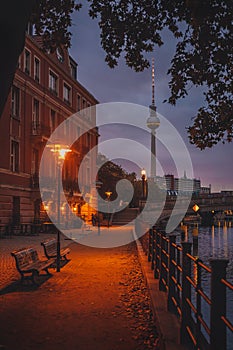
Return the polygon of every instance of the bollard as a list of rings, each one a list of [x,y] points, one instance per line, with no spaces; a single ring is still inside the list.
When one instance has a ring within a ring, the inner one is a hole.
[[[191,249],[192,243],[188,242],[182,242],[182,286],[181,307],[181,319],[180,336],[180,340],[181,344],[185,344],[190,343],[190,339],[187,331],[187,327],[190,327],[191,313],[191,309],[187,303],[187,299],[191,300],[191,285],[187,279],[187,276],[191,277],[191,261],[188,257],[187,254],[191,254]]]
[[[181,241],[184,241],[185,237],[184,230],[184,226],[182,222],[181,223]]]
[[[181,233],[181,241],[187,241],[188,239],[188,227],[187,225],[183,225],[182,223],[181,228],[182,232]]]
[[[176,293],[175,290],[175,285],[173,280],[172,279],[175,275],[175,267],[172,261],[173,260],[175,260],[175,248],[172,244],[176,242],[176,234],[175,236],[174,234],[169,236],[169,262],[168,269],[169,267],[168,286],[168,292],[167,305],[168,311],[175,313],[177,313],[176,307],[175,306],[172,300],[172,298],[174,298]]]
[[[211,299],[210,322],[210,350],[220,350],[218,349],[225,350],[226,348],[226,327],[224,323],[221,318],[226,316],[226,286],[220,281],[226,278],[226,268],[229,260],[225,259],[209,259],[212,271],[211,276]]]
[[[196,228],[193,228],[192,234],[193,240],[193,254],[194,256],[198,256],[198,227],[194,227]]]
[[[100,220],[98,220],[98,235],[100,235]]]

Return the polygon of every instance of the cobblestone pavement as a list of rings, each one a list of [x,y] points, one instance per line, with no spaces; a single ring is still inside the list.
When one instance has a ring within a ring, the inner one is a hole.
[[[56,235],[47,233],[40,233],[39,235],[27,236],[11,236],[10,238],[6,238],[0,239],[0,289],[1,289],[8,285],[12,282],[17,281],[20,277],[20,276],[16,269],[15,263],[15,259],[10,255],[13,250],[31,246],[37,249],[40,258],[45,258],[42,245],[41,247],[41,242],[46,239],[56,237]],[[70,244],[70,241],[67,241],[65,236],[61,235],[61,245],[64,246]]]
[[[135,242],[120,247],[103,249],[91,248],[81,244],[74,243],[62,237],[62,246],[70,245],[71,250],[69,263],[63,266],[60,273],[54,271],[39,287],[23,286],[11,282],[19,278],[15,268],[14,259],[9,255],[13,249],[30,245],[38,248],[38,252],[42,256],[43,252],[40,242],[49,234],[41,234],[34,237],[14,237],[10,239],[4,239],[0,240],[1,271],[5,271],[9,277],[1,276],[1,286],[5,286],[0,291],[0,344],[4,345],[6,350],[61,350],[65,349],[74,350],[138,350],[159,349],[158,337],[152,313],[149,293],[143,276]]]

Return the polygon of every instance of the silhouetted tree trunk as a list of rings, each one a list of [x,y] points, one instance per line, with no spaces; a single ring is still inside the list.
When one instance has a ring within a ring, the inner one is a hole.
[[[1,116],[10,90],[13,80],[19,56],[24,48],[25,38],[25,31],[32,12],[37,0],[8,0],[6,1],[2,1],[0,7],[0,45],[1,49],[0,62],[0,116]]]

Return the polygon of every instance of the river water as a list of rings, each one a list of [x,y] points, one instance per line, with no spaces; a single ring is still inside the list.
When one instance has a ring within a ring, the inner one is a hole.
[[[227,275],[226,279],[233,284],[233,227],[226,226],[218,226],[206,227],[198,226],[198,250],[193,255],[197,256],[209,267],[209,258],[221,258],[228,259],[229,261],[227,269]],[[233,291],[230,291],[227,287],[227,317],[233,324]],[[202,278],[202,287],[208,296],[210,296],[210,274],[206,273],[203,273]],[[205,320],[209,326],[210,317],[210,313],[209,306],[203,301],[202,303],[203,313],[205,317]],[[233,349],[233,335],[231,331],[227,331],[227,349]],[[188,230],[188,240],[192,242],[192,237],[193,227],[190,226]]]
[[[201,225],[198,229],[198,255],[201,260],[205,263],[209,265],[209,258],[221,258],[228,259],[229,261],[227,269],[227,279],[233,284],[233,227],[229,227],[225,226],[221,227],[216,226],[208,227],[201,227]],[[192,232],[189,232],[189,240],[192,241]]]

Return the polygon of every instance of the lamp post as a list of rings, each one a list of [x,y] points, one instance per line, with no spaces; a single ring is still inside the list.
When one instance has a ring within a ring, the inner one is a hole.
[[[100,235],[100,221],[99,206],[99,202],[98,205],[98,218],[97,216],[98,224],[97,222],[98,226],[98,235]],[[97,180],[96,183],[96,188],[97,190],[100,189],[103,183],[99,180]]]
[[[108,229],[110,224],[110,220],[109,205],[110,197],[112,193],[111,191],[106,191],[105,193],[107,197],[108,207]]]
[[[193,228],[192,237],[193,235],[193,254],[194,256],[198,256],[198,223],[196,223],[196,227]],[[200,209],[198,205],[196,203],[192,208],[193,210],[196,214],[196,216],[199,209]]]
[[[145,199],[146,196],[145,191],[145,187],[146,173],[145,169],[143,168],[141,171],[142,186],[142,199]]]
[[[66,154],[71,151],[70,149],[66,148],[62,148],[60,144],[56,144],[54,148],[50,150],[55,153],[57,157],[57,181],[58,179],[57,187],[57,191],[58,195],[57,200],[57,222],[58,226],[57,233],[57,250],[56,271],[60,273],[60,232],[59,228],[61,219],[61,207],[60,209],[61,203],[61,190],[60,185],[61,181],[61,169],[62,161],[65,160]]]

